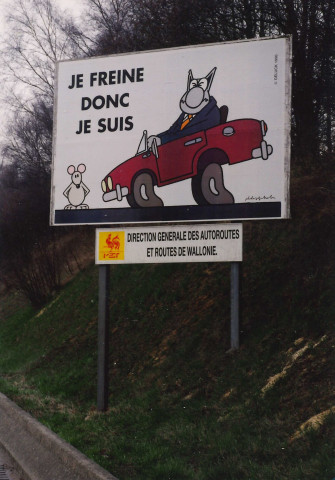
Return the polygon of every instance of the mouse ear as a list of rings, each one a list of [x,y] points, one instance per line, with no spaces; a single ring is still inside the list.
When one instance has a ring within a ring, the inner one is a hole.
[[[75,172],[75,167],[72,165],[70,165],[67,169],[68,174],[71,175]]]
[[[84,164],[80,164],[77,169],[79,171],[77,172],[84,173],[86,170],[86,166]]]

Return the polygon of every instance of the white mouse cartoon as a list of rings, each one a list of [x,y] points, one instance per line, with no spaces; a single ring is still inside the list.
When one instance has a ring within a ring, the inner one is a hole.
[[[72,165],[69,166],[67,170],[68,174],[71,175],[71,183],[66,189],[63,193],[65,197],[67,197],[69,204],[65,206],[65,209],[89,209],[88,205],[83,203],[86,197],[90,191],[86,185],[82,181],[82,175],[86,170],[86,166],[83,164],[79,164],[77,169]]]

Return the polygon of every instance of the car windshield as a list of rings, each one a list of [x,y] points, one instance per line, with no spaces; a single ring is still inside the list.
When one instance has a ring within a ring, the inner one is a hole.
[[[140,155],[146,152],[147,150],[147,130],[144,130],[143,133],[141,140],[138,147],[136,155]]]

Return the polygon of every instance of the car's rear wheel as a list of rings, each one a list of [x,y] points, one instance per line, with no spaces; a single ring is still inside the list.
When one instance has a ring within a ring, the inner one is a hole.
[[[127,196],[127,200],[130,206],[134,208],[139,207],[160,207],[164,205],[162,200],[158,197],[154,191],[154,185],[152,176],[148,173],[144,172],[139,174],[135,179],[133,183],[132,189],[132,193]]]
[[[197,175],[192,178],[192,193],[195,200],[199,205],[218,204],[230,204],[234,203],[234,197],[225,187],[223,173],[221,165],[216,163],[210,163],[205,166],[199,171]]]

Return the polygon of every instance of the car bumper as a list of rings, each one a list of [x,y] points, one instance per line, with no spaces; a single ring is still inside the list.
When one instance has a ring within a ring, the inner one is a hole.
[[[128,188],[126,187],[122,187],[118,184],[117,183],[115,190],[113,190],[109,192],[104,193],[102,198],[104,202],[108,202],[114,200],[116,200],[121,201],[123,197],[127,196],[129,192]]]
[[[265,140],[264,139],[261,143],[259,148],[256,148],[252,150],[252,158],[262,158],[263,160],[267,160],[269,156],[273,153],[273,148],[270,144],[269,146]]]

